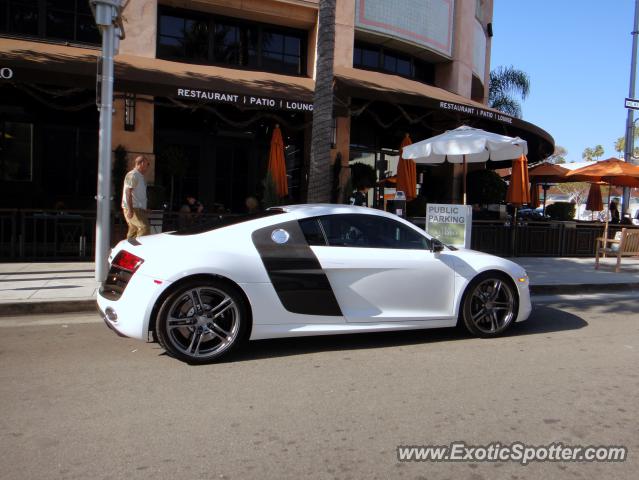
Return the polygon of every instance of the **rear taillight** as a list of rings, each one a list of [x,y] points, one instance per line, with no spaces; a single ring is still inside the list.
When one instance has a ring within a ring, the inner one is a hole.
[[[137,270],[144,261],[143,259],[125,250],[121,250],[116,256],[113,261],[112,265],[133,273]]]

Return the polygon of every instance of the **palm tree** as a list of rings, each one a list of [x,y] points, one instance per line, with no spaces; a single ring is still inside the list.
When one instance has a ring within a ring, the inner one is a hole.
[[[490,72],[489,87],[489,105],[494,108],[514,117],[521,118],[522,114],[521,105],[515,97],[521,97],[522,101],[528,96],[530,88],[530,79],[526,73],[511,66],[507,67],[501,66]]]
[[[565,164],[566,160],[565,158],[567,154],[567,150],[562,146],[556,144],[553,154],[549,156],[546,160],[551,163],[558,164]]]
[[[599,144],[600,145],[596,145],[593,150],[593,156],[595,160],[597,160],[602,156],[604,155],[604,151],[603,146]]]
[[[582,153],[582,159],[586,160],[587,161],[593,161],[594,154],[594,150],[592,148],[588,147],[584,149],[584,150]]]
[[[330,148],[332,136],[333,120],[333,69],[335,38],[335,20],[336,0],[319,0],[319,12],[317,48],[316,76],[313,113],[313,118],[308,192],[307,197],[307,202],[330,202],[331,188]]]
[[[625,156],[625,137],[619,137],[615,143],[615,151],[617,151],[620,157],[624,154]],[[634,145],[632,157],[639,157],[639,146],[637,146],[637,140],[639,140],[639,129],[634,129],[634,141],[633,143]]]

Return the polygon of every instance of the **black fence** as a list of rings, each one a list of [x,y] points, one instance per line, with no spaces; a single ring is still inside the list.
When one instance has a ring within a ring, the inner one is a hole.
[[[604,236],[604,225],[600,223],[562,222],[531,222],[519,223],[514,226],[505,225],[503,222],[475,221],[472,228],[471,241],[471,248],[477,250],[502,256],[571,257],[587,257],[595,255],[596,238]],[[613,237],[615,233],[622,228],[618,225],[609,225],[609,237]]]
[[[95,251],[95,233],[96,215],[95,211],[12,210],[0,209],[0,261],[47,261],[51,260],[68,261],[90,261],[94,259]],[[213,214],[202,214],[194,215],[171,212],[153,211],[150,215],[152,233],[175,230],[179,227],[205,222],[212,222],[225,215]],[[126,237],[127,225],[120,211],[112,214],[111,229],[111,244],[114,245]]]
[[[0,210],[0,261],[36,261],[65,260],[90,261],[94,259],[95,230],[96,211]],[[472,226],[471,249],[502,256],[586,257],[595,255],[595,239],[603,235],[604,225],[600,223],[580,222],[523,222],[511,227],[499,221],[474,221]],[[194,216],[173,212],[154,211],[149,215],[153,234],[175,230],[179,227],[214,221],[228,215],[204,214]],[[126,237],[127,225],[120,211],[112,214],[111,245],[115,244]],[[608,237],[613,237],[622,227],[618,225],[610,225]],[[424,218],[412,218],[415,224],[424,227]]]
[[[588,257],[595,256],[596,238],[604,236],[604,224],[599,222],[566,221],[520,222],[512,226],[501,221],[491,221],[477,220],[472,223],[471,242],[471,249],[501,256],[567,257]],[[609,225],[608,237],[611,238],[624,227],[620,225]],[[423,218],[413,218],[412,222],[423,228],[425,223]],[[637,228],[629,225],[625,228]]]

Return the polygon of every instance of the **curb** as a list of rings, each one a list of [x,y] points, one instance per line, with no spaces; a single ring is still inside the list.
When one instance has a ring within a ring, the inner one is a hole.
[[[77,313],[86,312],[97,312],[96,302],[95,298],[90,300],[58,301],[26,302],[17,302],[0,304],[0,317],[28,315],[49,314]]]
[[[88,300],[60,301],[25,302],[0,303],[0,317],[29,315],[48,314],[78,313],[97,312],[96,299]],[[631,291],[639,291],[639,283],[613,283],[611,284],[585,284],[551,285],[530,285],[530,291],[531,295],[572,294],[584,294]]]
[[[556,285],[530,285],[530,294],[535,295],[560,294],[574,294],[605,293],[610,292],[633,291],[639,290],[639,283],[613,283],[609,284],[578,284]]]

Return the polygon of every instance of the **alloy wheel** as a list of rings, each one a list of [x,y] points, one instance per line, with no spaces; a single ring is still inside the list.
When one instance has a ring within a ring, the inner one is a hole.
[[[471,292],[469,308],[469,313],[470,321],[475,328],[484,334],[495,334],[505,329],[512,321],[515,315],[515,298],[511,286],[503,280],[498,278],[488,278],[478,283]]]
[[[236,302],[231,295],[220,289],[208,286],[198,286],[190,288],[181,294],[173,298],[168,308],[165,326],[166,336],[170,349],[184,357],[196,360],[202,360],[217,357],[235,343],[240,329],[240,311]]]

